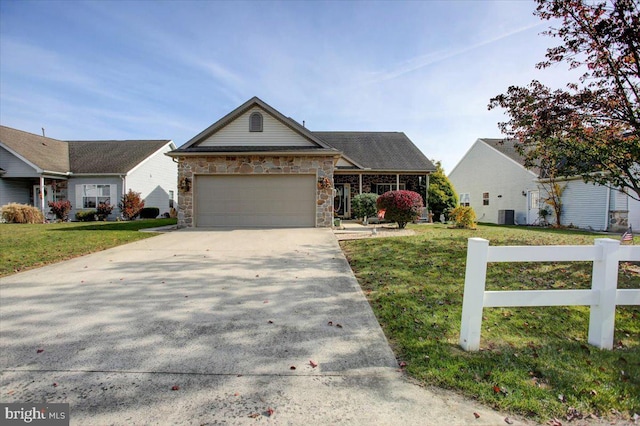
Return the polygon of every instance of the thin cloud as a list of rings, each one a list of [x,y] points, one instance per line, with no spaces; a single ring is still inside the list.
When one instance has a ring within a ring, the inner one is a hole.
[[[491,44],[515,35],[543,25],[540,23],[535,23],[511,31],[489,39],[473,44],[469,46],[454,50],[444,50],[420,56],[407,60],[395,69],[385,72],[379,72],[372,78],[362,84],[367,85],[392,80],[409,73],[443,61]]]

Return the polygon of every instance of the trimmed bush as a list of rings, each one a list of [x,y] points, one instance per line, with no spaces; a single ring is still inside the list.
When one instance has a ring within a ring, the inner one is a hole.
[[[450,217],[454,222],[455,228],[476,229],[476,215],[472,207],[466,206],[459,206],[450,212]]]
[[[97,211],[95,210],[83,210],[85,211],[80,211],[76,212],[75,216],[76,220],[83,222],[88,222],[95,221],[97,217]]]
[[[101,221],[105,221],[110,214],[111,214],[114,207],[115,206],[112,206],[108,203],[99,203],[96,210],[96,215],[98,220]]]
[[[121,211],[122,215],[125,220],[132,220],[136,218],[144,207],[144,202],[141,198],[139,192],[135,192],[129,188],[129,191],[123,196],[121,201],[118,205]]]
[[[377,210],[376,203],[378,196],[372,193],[363,193],[353,197],[351,203],[351,207],[354,217],[358,218],[373,217],[377,214]]]
[[[28,205],[15,203],[10,203],[0,208],[0,214],[5,221],[9,223],[44,223],[44,217],[41,211],[36,207]]]
[[[68,219],[69,213],[71,209],[71,204],[69,200],[63,200],[61,201],[54,201],[56,202],[49,201],[48,206],[50,207],[51,211],[56,217],[60,221],[66,222]]]
[[[145,207],[141,209],[140,214],[140,218],[145,219],[154,219],[159,216],[159,208],[155,207]]]
[[[416,192],[405,190],[398,190],[396,191],[389,191],[378,197],[376,204],[378,210],[385,210],[384,219],[393,222],[397,222],[400,229],[405,228],[407,223],[419,218],[424,205],[422,196]]]

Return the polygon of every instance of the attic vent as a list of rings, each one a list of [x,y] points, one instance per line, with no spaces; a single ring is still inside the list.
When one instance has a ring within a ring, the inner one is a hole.
[[[262,132],[263,130],[263,119],[262,115],[258,112],[254,112],[250,115],[249,124],[249,131],[252,132]]]

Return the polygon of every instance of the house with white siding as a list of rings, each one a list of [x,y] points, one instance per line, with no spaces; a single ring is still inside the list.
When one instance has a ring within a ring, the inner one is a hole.
[[[41,136],[0,125],[0,206],[13,202],[37,206],[46,214],[49,210],[48,201],[70,200],[72,207],[70,218],[74,218],[76,211],[93,210],[101,202],[107,202],[115,207],[110,218],[120,216],[117,206],[123,194],[131,190],[140,192],[146,207],[158,207],[160,214],[169,213],[174,204],[177,191],[177,166],[166,153],[176,148],[171,140],[63,141]]]
[[[479,222],[505,224],[533,225],[539,223],[539,209],[544,206],[546,180],[539,179],[539,170],[524,168],[524,159],[517,153],[514,140],[481,138],[475,142],[450,173],[448,177],[460,195],[460,204],[471,206],[476,213]],[[564,188],[562,195],[562,225],[600,231],[607,230],[616,232],[627,229],[630,224],[634,230],[640,230],[640,203],[620,191],[600,185],[584,182],[581,177],[564,178],[556,181]]]

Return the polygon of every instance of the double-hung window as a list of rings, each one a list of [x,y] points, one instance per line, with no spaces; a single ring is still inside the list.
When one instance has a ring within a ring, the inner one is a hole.
[[[460,196],[460,206],[462,206],[466,207],[470,206],[470,194],[468,193],[461,193]]]
[[[488,206],[489,204],[489,192],[484,192],[483,195],[483,204],[484,206]]]
[[[116,194],[111,194],[111,185],[107,184],[87,184],[83,185],[79,185],[81,188],[82,204],[82,208],[95,208],[101,203],[107,203],[111,204],[111,197]]]

